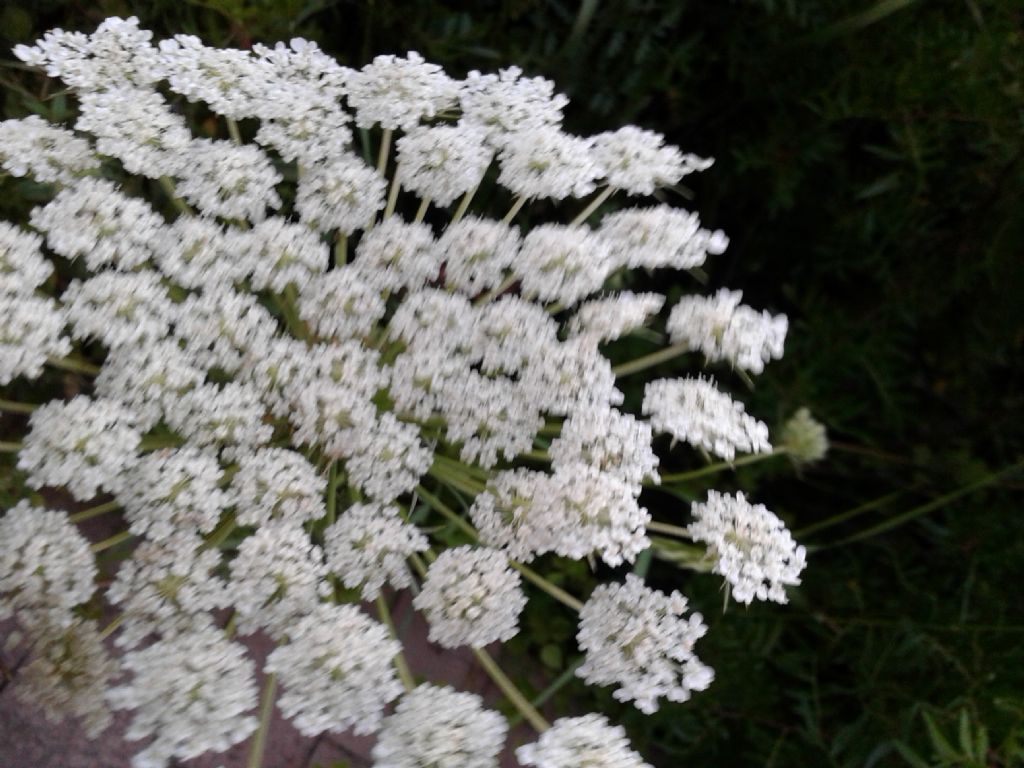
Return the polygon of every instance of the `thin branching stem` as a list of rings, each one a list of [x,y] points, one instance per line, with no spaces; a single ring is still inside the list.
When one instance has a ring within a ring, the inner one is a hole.
[[[578,612],[583,608],[583,603],[532,569],[518,562],[510,560],[509,565],[522,574],[526,579],[551,596],[574,611]],[[467,521],[423,487],[419,485],[416,489],[419,496],[431,507],[455,524],[475,541],[479,540],[479,535],[476,529]]]
[[[523,716],[523,717],[538,733],[542,733],[550,728],[550,725],[537,710],[518,689],[484,649],[473,648],[472,651],[487,674],[509,700]]]
[[[94,518],[121,508],[121,505],[116,499],[109,502],[83,510],[69,516],[69,521],[73,523],[79,523]]]
[[[418,223],[422,222],[429,208],[431,201],[429,197],[422,198],[422,200],[414,218],[414,223]]]
[[[506,224],[510,224],[515,217],[520,211],[527,201],[526,197],[521,195],[516,198],[507,214],[502,221]]]
[[[133,538],[135,536],[129,531],[122,531],[106,539],[91,545],[90,549],[93,554],[104,551],[120,544]]]
[[[0,411],[13,413],[30,414],[34,412],[39,406],[35,404],[23,403],[1,399],[0,400]]]
[[[384,219],[389,218],[394,212],[397,202],[397,198],[401,187],[401,183],[396,175],[391,184],[385,210],[383,216]]]
[[[126,618],[126,614],[122,613],[112,620],[99,634],[99,639],[104,640],[109,637],[112,633],[116,631]]]
[[[237,145],[242,145],[243,142],[237,122],[231,118],[226,118],[226,122],[229,135],[233,142]]]
[[[466,213],[473,198],[476,192],[479,188],[479,184],[478,184],[463,195],[458,207],[453,215],[449,226],[456,223],[462,219]]]
[[[570,226],[577,226],[584,223],[611,195],[615,190],[611,187],[606,187],[592,200],[588,206],[575,217],[570,224]]]
[[[172,179],[166,175],[159,178],[159,184],[169,198],[176,209],[182,214],[186,216],[193,216],[194,212],[185,200],[178,196],[176,188]]]
[[[541,575],[527,566],[515,561],[509,561],[510,566],[519,572],[529,581],[555,599],[576,612],[582,611],[583,606],[582,602]]]
[[[663,485],[696,479],[721,472],[756,463],[787,454],[787,449],[783,446],[768,452],[748,455],[729,461],[716,462],[702,468],[690,471],[662,476],[659,484]]]
[[[403,654],[400,648],[393,660],[394,665],[403,684],[407,691],[412,691],[416,686],[415,680]],[[383,594],[379,594],[376,600],[376,605],[379,617],[387,627],[392,637],[400,643],[400,639],[388,606]]]
[[[676,537],[688,539],[691,538],[688,530],[682,527],[655,521],[651,521],[647,523],[647,530],[657,532]]]
[[[384,129],[382,136],[377,159],[377,171],[384,176],[389,156],[391,142],[393,133],[392,129]]]
[[[639,372],[658,364],[665,362],[688,352],[690,348],[688,344],[680,343],[665,348],[650,354],[612,368],[613,374],[619,378]]]
[[[267,675],[264,685],[260,706],[259,725],[251,740],[248,760],[247,764],[248,768],[261,768],[263,760],[264,751],[276,694],[276,675],[272,673]]]
[[[49,357],[46,362],[53,367],[64,370],[94,376],[101,372],[99,367],[79,358],[67,357],[60,358],[56,357]]]
[[[338,471],[336,461],[332,460],[329,466],[326,503],[326,525],[330,526],[335,522],[337,501]]]

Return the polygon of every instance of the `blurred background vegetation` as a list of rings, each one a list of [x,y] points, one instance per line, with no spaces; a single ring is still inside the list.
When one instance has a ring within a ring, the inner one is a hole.
[[[7,49],[56,27],[89,31],[107,15],[135,15],[159,37],[187,31],[218,45],[242,46],[303,35],[357,68],[377,54],[416,50],[456,75],[514,65],[554,80],[572,99],[565,122],[573,132],[594,133],[632,122],[662,132],[682,149],[717,158],[715,166],[666,198],[699,211],[707,225],[730,233],[731,248],[708,265],[708,288],[683,275],[670,294],[727,286],[744,290],[746,303],[790,315],[786,359],[770,366],[751,394],[726,369],[713,372],[748,401],[748,410],[777,426],[802,405],[827,424],[834,447],[825,462],[796,470],[783,459],[750,466],[691,487],[742,488],[780,514],[811,551],[804,586],[793,592],[791,606],[723,607],[717,578],[687,576],[665,561],[651,563],[647,578],[663,589],[681,587],[712,628],[697,650],[719,675],[709,691],[648,718],[575,681],[558,687],[551,710],[565,713],[598,708],[626,726],[636,747],[658,768],[707,762],[723,766],[1024,766],[1024,518],[1020,511],[1024,425],[1024,9],[1019,0],[521,0],[458,2],[435,0],[101,0],[4,3],[0,12],[0,40]],[[530,629],[510,646],[505,661],[536,694],[577,658],[572,619],[537,597],[524,620]],[[58,118],[65,103],[5,57],[0,73],[5,118],[40,110]],[[685,522],[686,502],[654,491],[643,500],[663,521]],[[548,563],[584,593],[592,577],[584,565]],[[609,350],[616,359],[636,358],[654,347],[637,339]],[[1,206],[10,214],[25,210],[6,179]],[[668,472],[695,466],[679,449],[664,460]],[[657,369],[664,376],[699,370],[675,360]],[[625,383],[634,403],[643,377]],[[664,275],[645,278],[666,290]]]

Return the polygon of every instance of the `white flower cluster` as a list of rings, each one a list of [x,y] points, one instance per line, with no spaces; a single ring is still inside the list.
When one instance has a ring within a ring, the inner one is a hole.
[[[411,554],[425,551],[430,546],[427,537],[417,528],[402,521],[398,507],[392,505],[356,504],[347,509],[325,532],[325,552],[329,569],[340,577],[347,588],[360,588],[364,600],[374,600],[386,582],[396,588],[407,588],[413,582],[406,561]]]
[[[741,492],[733,495],[709,491],[707,502],[693,504],[692,510],[695,520],[687,528],[693,540],[707,542],[709,555],[714,559],[714,571],[724,576],[731,586],[732,596],[739,602],[748,604],[755,599],[786,603],[785,586],[800,584],[800,575],[806,564],[806,549],[795,542],[785,524],[762,504],[751,505]]]
[[[131,741],[154,737],[133,759],[133,768],[160,768],[173,759],[188,760],[209,751],[223,751],[246,738],[256,729],[257,720],[250,714],[257,702],[255,666],[243,647],[226,639],[217,627],[206,627],[173,636],[127,654],[122,664],[132,675],[130,682],[108,689],[106,696],[111,708],[132,710],[133,718],[126,735]]]
[[[27,705],[41,707],[50,721],[59,722],[70,716],[80,720],[88,736],[95,738],[108,726],[112,719],[110,708],[104,700],[110,685],[120,672],[120,666],[106,651],[99,631],[92,622],[77,620],[69,626],[49,626],[45,624],[31,627],[33,640],[24,665],[19,671],[13,691]]]
[[[385,718],[372,753],[375,768],[499,768],[498,755],[504,743],[508,725],[500,714],[483,708],[480,696],[424,683],[401,698],[393,714]]]
[[[722,289],[712,297],[688,296],[679,301],[671,312],[666,326],[673,343],[684,344],[691,349],[702,351],[709,361],[726,360],[736,368],[758,374],[763,371],[765,363],[782,357],[784,341],[788,328],[788,321],[785,315],[772,316],[766,311],[759,312],[741,303],[742,292]]]
[[[134,710],[129,739],[153,738],[132,761],[135,768],[155,768],[235,744],[255,731],[256,665],[229,635],[263,632],[278,644],[263,668],[283,685],[277,706],[307,736],[342,729],[381,733],[374,756],[380,768],[495,767],[508,725],[472,695],[427,685],[408,693],[385,720],[385,708],[402,693],[391,663],[401,648],[387,628],[346,603],[345,586],[371,601],[417,585],[408,565],[432,560],[412,604],[425,615],[436,644],[479,648],[515,636],[526,600],[517,563],[550,555],[620,566],[652,547],[641,490],[659,480],[655,430],[722,457],[771,451],[766,427],[706,379],[664,380],[647,386],[641,414],[630,413],[602,347],[639,329],[664,310],[663,295],[616,290],[625,269],[694,269],[729,245],[724,233],[703,228],[696,214],[661,204],[604,213],[611,196],[649,196],[712,163],[665,144],[664,136],[632,126],[586,138],[563,131],[564,97],[547,81],[512,68],[457,80],[417,54],[379,56],[360,70],[347,69],[305,40],[241,50],[216,49],[187,34],[158,42],[133,19],[106,19],[93,34],[55,30],[14,52],[22,61],[64,81],[79,105],[72,130],[33,117],[0,122],[0,168],[46,185],[51,195],[28,216],[33,233],[0,223],[0,385],[41,376],[46,364],[95,375],[92,383],[32,410],[16,462],[32,488],[61,487],[81,502],[109,493],[88,516],[117,507],[136,548],[96,598],[93,554],[65,515],[21,502],[0,517],[0,619],[14,614],[30,639],[25,686],[54,715],[80,716],[93,734],[108,722],[108,707]],[[705,627],[680,594],[655,593],[631,575],[624,584],[597,588],[582,611],[579,640],[588,657],[579,674],[646,712],[708,686],[712,674],[691,652]],[[712,495],[688,531],[708,547],[738,600],[784,599],[783,585],[798,583],[804,555],[777,518],[742,499]],[[666,328],[673,345],[756,374],[781,354],[788,321],[739,304],[741,294],[724,289],[711,298],[687,296],[670,310]],[[518,755],[525,766],[646,768],[619,730],[595,715],[561,721]],[[517,216],[529,201],[547,198],[583,210],[566,224]],[[435,525],[448,497],[464,503],[469,520],[454,520],[474,545],[457,545]],[[195,138],[185,117],[189,101],[226,120],[219,137]],[[479,187],[509,210],[502,220],[469,208]],[[353,145],[353,124],[380,142],[375,167]],[[103,633],[80,617],[104,603],[121,613]],[[132,678],[110,687],[119,670],[103,648],[110,633]],[[807,454],[820,453],[821,435],[803,423]],[[522,461],[550,460],[550,470],[526,469]],[[153,180],[120,184],[123,174]],[[439,210],[458,206],[441,226]],[[230,610],[230,632],[216,623]]]
[[[694,643],[708,631],[699,612],[686,619],[682,618],[688,606],[687,600],[675,590],[669,595],[647,588],[640,577],[629,573],[624,584],[602,585],[596,588],[580,612],[580,627],[576,638],[587,658],[576,674],[586,681],[601,685],[614,684],[619,686],[612,695],[619,701],[633,701],[638,709],[647,714],[657,711],[660,697],[675,702],[688,701],[692,692],[706,689],[713,680],[714,673],[693,654]]]
[[[24,621],[64,624],[71,622],[71,608],[88,600],[95,589],[96,567],[87,542],[69,521],[65,513],[34,507],[26,500],[21,500],[0,519],[0,618],[8,618],[15,613]]]
[[[492,547],[506,550],[509,556],[525,562],[550,551],[576,560],[596,554],[612,566],[631,560],[650,545],[645,533],[650,516],[636,501],[640,486],[632,486],[613,474],[577,460],[560,467],[551,475],[522,469],[498,473],[487,488],[478,495],[468,513],[479,531],[482,541]]]
[[[140,460],[138,449],[141,439],[135,414],[115,400],[90,398],[80,394],[66,403],[54,401],[41,406],[30,416],[30,428],[18,457],[18,468],[26,472],[30,486],[37,488],[45,486],[64,487],[78,500],[86,501],[94,497],[101,489],[116,492],[122,490],[126,475]]]
[[[745,413],[745,406],[719,391],[713,380],[700,378],[692,379],[656,380],[646,385],[642,411],[650,417],[650,424],[657,431],[667,433],[698,448],[731,461],[737,451],[752,453],[766,453],[772,450],[766,425]]]
[[[569,768],[573,766],[585,766],[589,768],[653,768],[630,748],[624,727],[610,725],[605,717],[594,714],[579,717],[558,719],[535,743],[525,745],[516,749],[516,756],[523,765],[538,768]]]
[[[379,729],[384,707],[402,692],[391,661],[400,650],[400,644],[389,636],[387,628],[362,614],[356,606],[321,604],[308,612],[287,630],[288,642],[275,649],[268,658],[264,671],[278,676],[285,691],[278,701],[280,709],[304,735],[314,736],[328,730],[341,731],[351,728],[358,734],[371,733]]]
[[[519,575],[509,567],[506,557],[497,550],[462,546],[445,550],[430,566],[420,592],[413,601],[414,606],[425,614],[430,627],[429,639],[447,648],[454,648],[465,645],[480,648],[494,642],[509,640],[518,633],[518,617],[526,603],[526,597],[522,592]]]

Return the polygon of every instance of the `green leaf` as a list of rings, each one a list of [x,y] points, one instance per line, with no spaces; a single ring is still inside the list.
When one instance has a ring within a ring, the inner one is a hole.
[[[913,751],[909,746],[898,740],[894,740],[893,745],[898,753],[914,768],[930,768],[927,762]]]
[[[957,760],[960,756],[939,729],[933,718],[927,713],[922,714],[934,750],[939,757],[944,760]]]
[[[958,721],[958,733],[959,745],[963,753],[973,759],[979,759],[973,753],[973,741],[969,716],[966,709],[962,709],[959,714]]]
[[[861,200],[869,199],[886,193],[892,191],[900,186],[901,180],[901,173],[898,171],[889,174],[878,179],[867,186],[857,193],[856,199]]]

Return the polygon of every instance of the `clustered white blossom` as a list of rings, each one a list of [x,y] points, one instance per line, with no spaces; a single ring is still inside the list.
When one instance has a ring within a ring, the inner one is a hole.
[[[708,631],[699,612],[683,618],[688,606],[687,599],[674,590],[669,596],[648,588],[638,576],[629,573],[624,584],[606,584],[596,588],[580,612],[580,627],[576,639],[587,658],[576,674],[586,681],[601,685],[613,684],[618,686],[613,695],[619,701],[633,701],[638,709],[648,714],[658,710],[660,697],[675,702],[688,701],[692,692],[706,689],[713,680],[713,671],[699,660],[693,652],[694,643]]]
[[[504,554],[492,549],[463,546],[445,550],[429,567],[421,591],[413,601],[414,606],[424,613],[430,625],[429,639],[449,649],[465,645],[480,648],[494,642],[503,642],[518,634],[518,616],[526,603],[519,574],[512,570]]]
[[[698,448],[731,461],[737,452],[764,453],[772,451],[766,424],[745,413],[745,406],[719,390],[713,380],[700,378],[657,380],[648,384],[644,393],[643,412],[650,417],[650,424],[657,431],[667,433]]]
[[[500,714],[483,708],[480,696],[424,683],[401,698],[393,714],[385,718],[372,753],[375,768],[499,768],[498,755],[504,743],[508,725]]]
[[[210,626],[175,635],[126,654],[122,662],[125,669],[132,674],[131,682],[108,689],[106,698],[112,708],[132,710],[133,718],[126,734],[131,741],[154,737],[133,759],[133,765],[142,768],[166,765],[170,759],[188,760],[209,751],[222,751],[248,737],[257,728],[256,718],[250,714],[256,704],[258,691],[255,679],[255,664],[248,656],[244,647],[227,639],[219,628]]]
[[[429,540],[418,528],[403,521],[398,507],[391,505],[369,504],[354,504],[345,511],[334,524],[325,530],[325,554],[330,571],[339,575],[346,587],[360,590],[364,599],[373,601],[378,595],[386,582],[397,589],[411,586],[412,578],[406,561],[409,556],[426,550],[429,546]]]
[[[364,615],[356,606],[322,604],[313,608],[288,628],[287,641],[271,653],[265,666],[266,672],[279,676],[284,692],[278,701],[280,709],[304,735],[314,736],[325,731],[342,731],[352,728],[356,734],[372,733],[380,727],[384,707],[402,692],[392,661],[401,648],[399,641],[390,637],[386,627]]]
[[[702,351],[709,361],[725,360],[737,368],[759,375],[768,361],[782,357],[784,340],[788,329],[788,321],[785,315],[773,316],[766,311],[759,312],[741,303],[742,292],[723,289],[711,297],[691,296],[682,298],[672,310],[666,326],[673,343],[684,344],[691,349]]]
[[[34,117],[0,122],[0,168],[51,191],[29,216],[30,231],[0,222],[0,386],[41,377],[48,364],[77,372],[65,398],[32,407],[16,461],[31,489],[57,488],[95,506],[80,519],[115,512],[128,530],[92,547],[130,553],[97,594],[94,555],[68,515],[23,499],[0,517],[0,618],[15,617],[25,634],[29,659],[16,687],[55,718],[76,716],[93,736],[110,722],[110,708],[133,711],[128,739],[150,739],[133,760],[134,768],[157,768],[235,745],[256,731],[257,665],[233,634],[265,633],[276,645],[262,669],[280,712],[308,736],[347,729],[379,735],[374,752],[377,768],[495,768],[509,725],[474,695],[427,684],[403,694],[394,663],[401,648],[384,608],[397,590],[410,589],[439,646],[480,648],[515,636],[527,597],[520,574],[544,585],[523,563],[550,555],[622,566],[652,547],[641,492],[665,470],[652,445],[657,431],[721,457],[771,451],[766,427],[705,378],[648,383],[640,415],[631,411],[602,345],[629,335],[663,312],[665,296],[621,290],[624,269],[695,269],[729,245],[724,233],[703,228],[697,214],[660,204],[604,213],[614,196],[648,196],[711,164],[634,125],[586,138],[562,130],[563,97],[550,81],[510,68],[457,80],[417,54],[380,56],[359,70],[343,67],[307,40],[241,50],[211,48],[188,34],[154,43],[136,19],[111,18],[91,34],[54,30],[14,54],[65,83],[79,104],[73,130]],[[692,651],[706,627],[680,594],[654,592],[631,574],[624,583],[596,588],[582,609],[578,641],[588,657],[578,674],[647,712],[707,687],[713,674]],[[785,600],[785,586],[798,584],[805,552],[765,507],[712,492],[688,529],[740,600]],[[740,305],[740,293],[723,289],[712,297],[686,296],[669,311],[666,329],[674,352],[693,350],[752,374],[782,355],[787,319]],[[647,768],[618,727],[591,715],[561,720],[517,754],[522,764],[542,768]],[[785,432],[784,449],[809,461],[825,452],[825,436],[808,416]],[[184,103],[199,102],[227,122],[217,135],[193,136]],[[583,212],[548,222],[517,216],[531,200],[550,199]],[[380,139],[376,166],[353,146],[352,124]],[[509,211],[502,220],[470,207],[480,187]],[[346,589],[380,603],[382,623],[369,618]],[[105,628],[83,619],[107,608],[118,614]],[[145,184],[119,184],[125,174],[145,177]],[[123,655],[107,654],[108,635]]]
[[[104,698],[109,692],[109,687],[120,672],[120,666],[106,650],[100,632],[93,622],[77,620],[69,626],[43,624],[32,628],[32,643],[23,667],[19,671],[14,688],[15,695],[28,705],[41,707],[48,719],[58,724],[69,715],[80,719],[87,735],[95,739],[112,721],[110,708]]]
[[[806,549],[795,542],[783,521],[761,504],[751,505],[742,493],[731,495],[709,490],[707,502],[693,504],[692,510],[695,520],[687,527],[692,539],[707,543],[714,572],[721,574],[730,583],[732,596],[739,602],[748,604],[755,599],[787,603],[785,587],[800,584],[800,575],[806,564]]]
[[[610,725],[602,715],[590,714],[581,717],[557,719],[552,727],[543,733],[537,742],[525,745],[516,749],[516,756],[523,765],[538,768],[567,768],[571,766],[586,766],[590,768],[651,768],[630,746],[623,727]]]
[[[0,592],[6,596],[0,603],[0,618],[8,618],[16,611],[21,618],[30,617],[33,622],[41,620],[57,624],[70,622],[70,609],[88,600],[95,589],[96,567],[87,542],[63,512],[34,507],[25,499],[7,511],[0,521]]]

